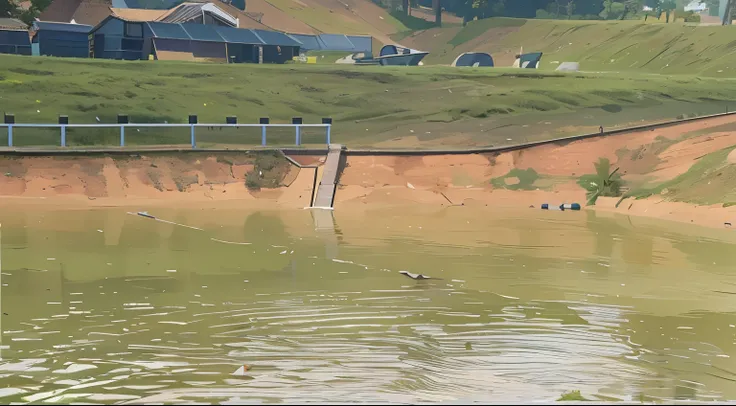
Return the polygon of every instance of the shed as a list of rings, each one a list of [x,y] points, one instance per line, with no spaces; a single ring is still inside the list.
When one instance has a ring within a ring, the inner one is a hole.
[[[193,23],[169,23],[158,21],[130,21],[118,15],[111,15],[91,31],[91,42],[94,58],[123,59],[148,59],[150,54],[157,60],[201,60],[243,63],[283,63],[290,60],[299,53],[299,42],[280,32],[261,30],[241,29],[220,25]]]
[[[18,20],[6,18],[0,18],[0,54],[31,55],[31,43],[26,24]]]
[[[88,35],[92,28],[88,25],[66,23],[46,22],[35,21],[33,25],[34,32],[32,41],[34,48],[38,46],[38,54],[43,56],[72,57],[85,58],[89,57],[89,46]]]

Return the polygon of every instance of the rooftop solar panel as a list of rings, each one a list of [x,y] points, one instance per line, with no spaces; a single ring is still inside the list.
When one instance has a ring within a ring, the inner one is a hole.
[[[257,34],[263,41],[265,45],[292,46],[296,47],[301,46],[299,42],[283,33],[279,32],[262,30],[250,30]]]
[[[313,35],[297,34],[289,34],[289,36],[301,43],[301,48],[305,50],[322,50],[322,45],[318,41],[317,37]]]
[[[213,25],[209,25],[192,23],[187,23],[185,24],[181,24],[181,26],[188,34],[193,40],[201,41],[224,42],[226,41],[219,35],[217,31]]]
[[[233,27],[218,26],[216,29],[219,34],[225,41],[229,43],[250,44],[255,44],[259,45],[263,43],[258,36],[254,34],[251,30],[245,29],[231,28]]]
[[[150,27],[154,37],[158,38],[175,39],[190,40],[192,39],[188,33],[184,29],[180,24],[173,24],[157,22],[148,22],[149,27]]]
[[[83,33],[89,33],[93,27],[88,25],[78,24],[65,23],[51,22],[47,22],[36,21],[34,24],[38,30],[48,30],[68,32]]]

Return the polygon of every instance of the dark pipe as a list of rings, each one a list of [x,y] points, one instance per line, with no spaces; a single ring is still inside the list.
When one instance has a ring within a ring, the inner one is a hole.
[[[313,185],[313,186],[310,203],[310,207],[313,207],[313,202],[314,202],[317,185],[318,166],[317,168],[316,166],[315,171]]]

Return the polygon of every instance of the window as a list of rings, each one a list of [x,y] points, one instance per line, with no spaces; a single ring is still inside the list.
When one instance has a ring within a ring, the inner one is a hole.
[[[127,23],[126,21],[125,26],[125,36],[128,37],[135,37],[139,38],[143,37],[143,28],[142,24],[138,23]]]

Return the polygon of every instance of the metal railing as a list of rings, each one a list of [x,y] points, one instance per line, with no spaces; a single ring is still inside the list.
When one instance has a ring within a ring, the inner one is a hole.
[[[126,147],[126,129],[159,128],[190,128],[189,138],[192,150],[197,148],[196,128],[260,128],[260,146],[267,146],[268,128],[293,128],[294,143],[289,145],[301,146],[303,142],[303,129],[318,128],[324,129],[324,143],[328,146],[331,142],[331,124],[215,124],[208,124],[204,123],[192,124],[144,123],[110,124],[29,124],[25,123],[5,124],[0,123],[0,129],[7,129],[7,147],[14,147],[14,130],[27,128],[40,129],[58,129],[59,139],[58,146],[67,147],[67,130],[80,128],[96,129],[119,128],[119,147]]]

